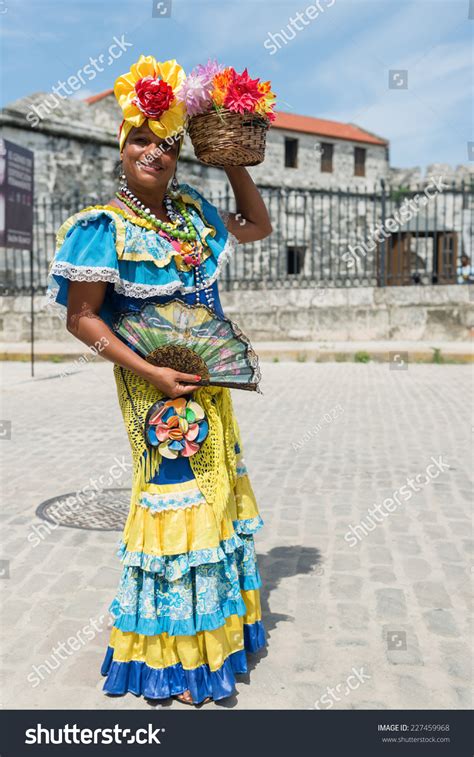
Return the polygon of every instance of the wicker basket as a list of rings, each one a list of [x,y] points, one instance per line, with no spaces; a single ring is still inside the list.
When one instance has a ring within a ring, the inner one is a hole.
[[[266,135],[269,125],[268,119],[256,114],[240,114],[225,110],[194,116],[190,119],[188,130],[197,158],[204,163],[216,166],[226,166],[235,165],[252,166],[261,163],[264,159],[266,139]]]

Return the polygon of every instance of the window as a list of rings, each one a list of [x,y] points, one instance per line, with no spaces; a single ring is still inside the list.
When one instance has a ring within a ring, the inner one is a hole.
[[[288,246],[286,251],[287,261],[287,274],[292,275],[298,274],[302,272],[304,267],[304,259],[305,255],[306,247],[302,246]]]
[[[296,168],[297,166],[298,140],[299,139],[293,138],[285,138],[285,167],[289,167]]]
[[[333,151],[334,145],[331,143],[321,143],[321,163],[320,168],[321,172],[333,173]]]
[[[365,148],[355,147],[354,152],[354,176],[365,176],[365,168],[366,150]]]

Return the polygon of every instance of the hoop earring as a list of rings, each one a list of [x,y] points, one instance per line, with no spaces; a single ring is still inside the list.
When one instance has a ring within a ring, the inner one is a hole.
[[[121,172],[119,178],[119,185],[120,183],[119,189],[123,189],[128,188],[126,175],[123,171],[123,167],[121,163]]]
[[[179,191],[179,183],[176,176],[176,171],[175,173],[170,184],[170,188],[169,193],[171,197],[176,198],[177,198],[179,194],[178,189]]]

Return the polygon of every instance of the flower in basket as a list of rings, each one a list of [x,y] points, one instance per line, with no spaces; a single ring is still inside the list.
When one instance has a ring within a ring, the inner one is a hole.
[[[178,99],[185,104],[188,116],[197,115],[212,110],[213,104],[211,94],[213,78],[223,69],[216,61],[209,61],[205,66],[199,65],[195,67],[187,77],[177,94]]]
[[[212,88],[211,95],[213,104],[217,107],[223,107],[227,93],[236,73],[232,67],[227,67],[221,73],[216,74],[212,81]]]
[[[157,448],[161,455],[170,459],[175,459],[179,456],[188,457],[193,455],[199,450],[209,431],[209,426],[203,409],[200,404],[193,400],[187,400],[182,397],[172,399],[160,400],[154,405],[146,424],[146,437],[149,444]]]
[[[276,95],[271,89],[271,84],[269,80],[265,82],[260,82],[258,86],[260,93],[261,91],[262,96],[256,105],[255,112],[267,118],[273,122],[276,117],[274,111],[276,100]]]
[[[266,131],[274,119],[275,95],[271,90],[270,82],[261,82],[259,78],[252,79],[247,69],[240,73],[230,66],[224,68],[214,61],[210,61],[204,66],[197,66],[188,77],[178,93],[178,97],[186,107],[187,127],[197,158],[207,164],[219,166],[234,165],[257,165],[264,160]]]
[[[270,82],[260,82],[259,78],[253,79],[249,76],[247,68],[240,74],[232,67],[222,67],[215,61],[210,61],[204,66],[197,66],[189,75],[178,92],[178,98],[185,104],[187,115],[191,117],[214,111],[226,110],[240,114],[257,113],[270,121],[274,120],[275,95],[271,90]]]
[[[263,95],[258,86],[259,79],[252,80],[249,76],[246,68],[242,74],[234,73],[226,93],[223,104],[225,108],[234,112],[241,113],[254,113],[258,103],[262,99]]]
[[[118,77],[115,82],[114,93],[122,110],[124,119],[120,132],[120,147],[122,147],[132,127],[139,127],[147,120],[150,128],[157,136],[163,139],[172,134],[179,133],[183,128],[186,109],[184,103],[177,98],[177,92],[184,83],[186,76],[181,66],[174,60],[159,62],[152,56],[140,56],[138,61],[132,65],[129,72]]]

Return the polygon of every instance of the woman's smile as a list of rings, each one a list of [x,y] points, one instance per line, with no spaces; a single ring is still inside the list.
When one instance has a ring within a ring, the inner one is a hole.
[[[137,167],[141,170],[146,172],[147,173],[151,173],[153,174],[158,173],[164,170],[163,167],[156,163],[145,164],[140,162],[137,162]]]

